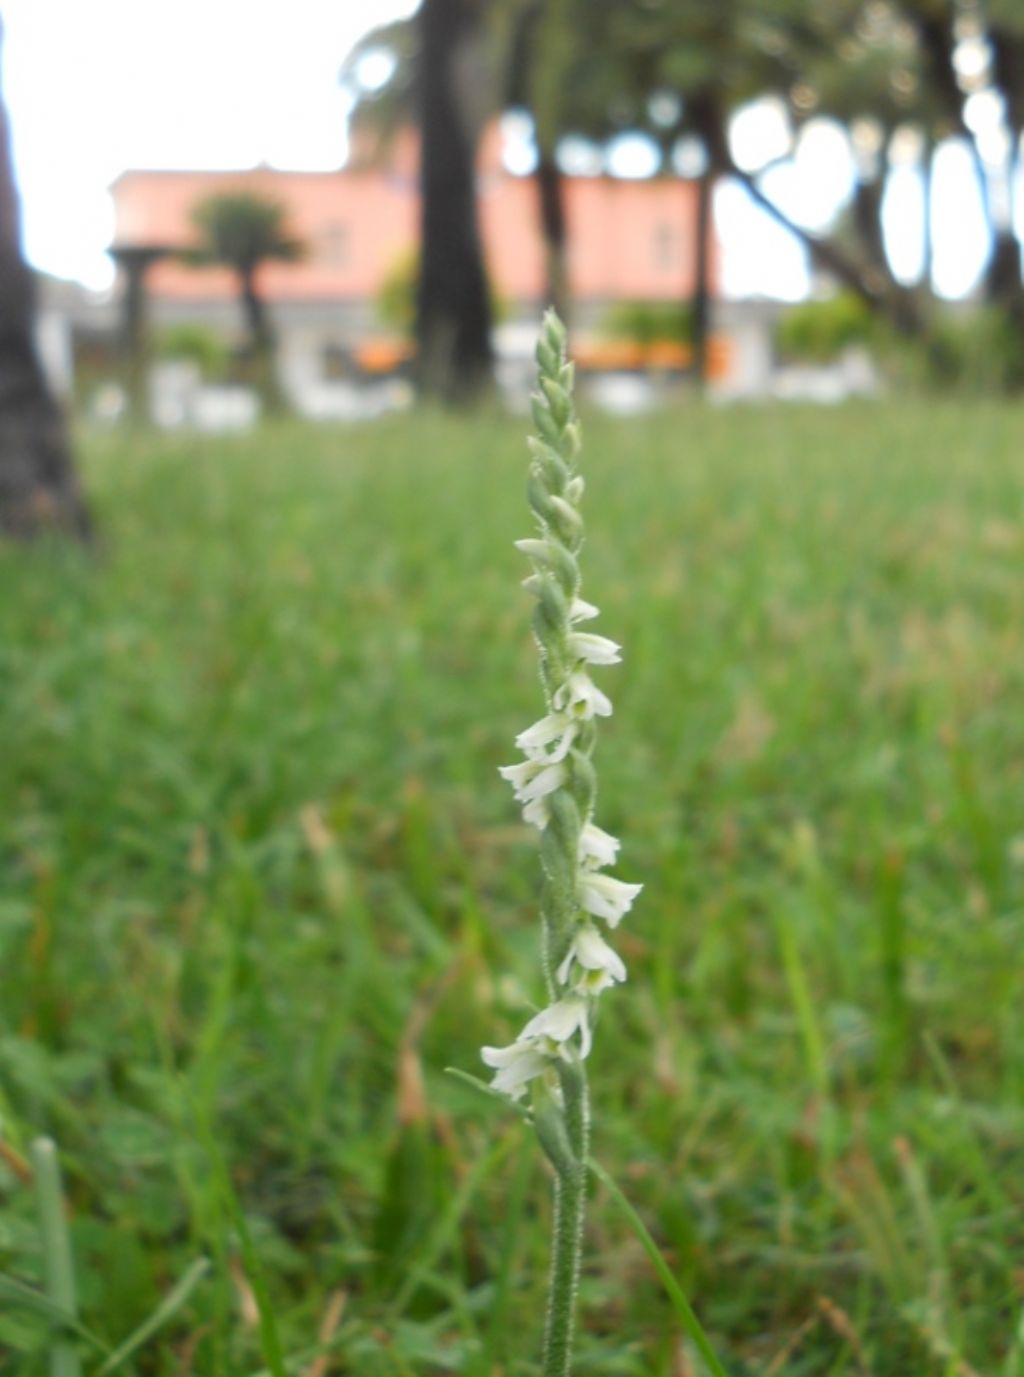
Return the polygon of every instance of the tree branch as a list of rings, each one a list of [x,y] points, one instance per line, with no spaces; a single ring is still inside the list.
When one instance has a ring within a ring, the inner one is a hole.
[[[905,292],[897,295],[880,290],[872,284],[864,268],[842,251],[835,243],[817,236],[792,219],[760,187],[756,175],[742,170],[730,156],[722,170],[742,183],[759,207],[781,226],[796,237],[807,250],[815,264],[829,272],[876,313],[886,318],[902,334],[920,333],[923,324],[919,313]]]

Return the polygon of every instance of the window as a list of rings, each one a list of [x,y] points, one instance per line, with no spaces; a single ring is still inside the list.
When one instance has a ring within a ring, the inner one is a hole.
[[[322,264],[333,267],[342,267],[347,264],[349,256],[349,226],[341,221],[332,221],[323,226],[319,236],[318,257]]]
[[[669,222],[661,222],[655,227],[653,244],[655,268],[662,273],[670,273],[677,267],[678,251],[676,227]]]

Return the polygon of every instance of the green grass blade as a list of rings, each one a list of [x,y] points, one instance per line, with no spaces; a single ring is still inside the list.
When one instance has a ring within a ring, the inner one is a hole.
[[[639,1215],[610,1175],[594,1159],[588,1159],[588,1167],[609,1192],[629,1221],[663,1286],[680,1324],[702,1357],[713,1377],[728,1377],[727,1371],[719,1359],[701,1323],[663,1257],[657,1245]]]
[[[78,1320],[75,1316],[56,1304],[44,1293],[13,1278],[0,1274],[0,1301],[31,1311],[45,1317],[56,1327],[63,1328],[77,1335],[101,1353],[109,1353],[109,1346],[97,1335]]]
[[[798,1022],[806,1058],[808,1074],[823,1104],[827,1104],[830,1093],[830,1081],[825,1043],[796,933],[789,912],[781,911],[777,917],[776,927],[780,953],[792,1003]]]
[[[496,1358],[514,1329],[507,1321],[508,1304],[513,1288],[516,1262],[521,1246],[522,1226],[526,1211],[527,1191],[533,1174],[533,1160],[531,1154],[523,1152],[516,1167],[508,1202],[497,1273],[495,1279],[495,1294],[481,1352],[474,1372],[480,1377],[486,1377],[496,1369]]]
[[[42,1237],[46,1291],[54,1307],[64,1314],[77,1318],[77,1301],[73,1259],[65,1212],[65,1206],[59,1160],[54,1142],[46,1137],[34,1140],[30,1149]],[[55,1332],[51,1338],[49,1350],[49,1365],[51,1377],[80,1377],[81,1367],[77,1349],[66,1332]]]
[[[106,1360],[100,1368],[98,1377],[103,1377],[114,1371],[182,1308],[193,1291],[209,1270],[210,1264],[206,1258],[196,1260],[161,1303],[139,1327],[130,1334]]]
[[[400,1316],[418,1287],[442,1254],[453,1237],[473,1197],[483,1182],[501,1163],[521,1140],[518,1132],[511,1132],[473,1165],[447,1209],[441,1216],[423,1248],[421,1255],[410,1269],[406,1279],[388,1309],[389,1316]]]
[[[243,1265],[251,1286],[259,1317],[259,1327],[263,1354],[272,1377],[288,1377],[275,1316],[266,1285],[261,1263],[239,1200],[232,1183],[223,1157],[210,1128],[201,1118],[197,1121],[201,1140],[211,1164],[218,1193],[238,1236]]]

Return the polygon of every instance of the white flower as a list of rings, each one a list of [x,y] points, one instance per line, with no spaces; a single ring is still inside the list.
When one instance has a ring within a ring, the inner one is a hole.
[[[573,962],[582,969],[573,987],[580,993],[598,994],[610,985],[626,980],[626,968],[620,957],[601,936],[594,926],[588,923],[577,928],[568,952],[557,970],[557,978],[561,984],[569,984]]]
[[[623,916],[628,912],[637,896],[644,887],[640,884],[630,884],[595,871],[583,870],[580,874],[580,902],[585,911],[608,921],[611,927],[616,927]]]
[[[596,618],[599,614],[599,608],[584,599],[578,597],[573,599],[569,607],[568,618],[569,622],[574,624],[579,622]],[[535,572],[522,581],[522,586],[532,593],[539,596],[543,583],[541,578]]]
[[[614,864],[622,843],[615,837],[589,821],[581,828],[579,843],[579,856],[580,864],[589,869]]]
[[[568,647],[571,658],[601,665],[618,664],[621,660],[621,646],[605,637],[596,634],[575,632],[568,636]]]
[[[551,508],[561,517],[563,522],[567,524],[570,530],[581,528],[581,518],[572,503],[556,495],[550,495]]]
[[[564,713],[556,712],[544,717],[522,732],[515,739],[516,744],[530,759],[555,763],[565,758],[578,731],[577,723]],[[554,751],[548,753],[546,748],[553,742],[557,742]]]
[[[542,760],[531,759],[519,764],[499,768],[500,775],[512,784],[518,802],[528,803],[556,790],[566,780],[566,768],[564,762],[548,763]]]
[[[542,767],[539,763],[531,760],[527,760],[514,765],[499,767],[499,775],[512,785],[517,797],[521,788],[526,787]]]
[[[524,1092],[527,1083],[548,1068],[551,1059],[532,1042],[517,1041],[506,1048],[482,1047],[481,1058],[485,1064],[497,1071],[492,1083],[493,1088],[519,1098]]]
[[[561,1053],[561,1048],[576,1032],[580,1032],[580,1055],[585,1058],[589,1053],[591,1045],[591,1034],[585,1000],[576,995],[570,995],[543,1010],[528,1023],[521,1032],[519,1040],[534,1038],[544,1040],[552,1054]]]
[[[576,671],[571,673],[566,681],[554,694],[553,705],[558,711],[570,713],[578,718],[588,719],[594,716],[610,716],[612,712],[612,705],[609,699],[592,681],[586,671]]]
[[[546,827],[549,820],[549,812],[545,796],[531,800],[522,810],[523,821],[541,831]]]
[[[557,557],[557,549],[552,542],[545,539],[531,538],[514,541],[515,547],[537,563],[550,564],[553,558]]]
[[[584,1058],[589,1054],[592,1041],[585,1000],[577,995],[569,995],[542,1011],[527,1023],[514,1043],[504,1048],[485,1047],[481,1049],[481,1059],[497,1072],[491,1085],[517,1099],[522,1095],[528,1082],[548,1069],[555,1058],[567,1058],[565,1045],[578,1031],[580,1035],[579,1055]]]
[[[574,598],[569,609],[569,622],[574,623],[595,618],[599,615],[599,609],[594,605],[580,598]]]

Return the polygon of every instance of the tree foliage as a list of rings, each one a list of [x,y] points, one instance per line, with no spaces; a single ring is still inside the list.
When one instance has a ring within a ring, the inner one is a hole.
[[[602,144],[627,131],[645,132],[657,142],[667,171],[682,141],[699,147],[702,189],[721,177],[739,180],[759,206],[801,241],[815,267],[901,335],[928,337],[935,328],[927,213],[920,280],[910,285],[894,273],[881,214],[895,160],[916,157],[928,197],[933,152],[945,139],[960,138],[970,152],[990,231],[992,250],[982,284],[985,297],[1024,329],[1020,248],[1009,213],[1024,127],[1024,7],[1016,0],[993,0],[984,7],[966,0],[837,0],[828,6],[802,0],[672,0],[495,0],[489,9],[494,108],[526,108],[534,119],[539,167],[557,166],[557,148],[569,134]],[[768,171],[791,157],[810,122],[824,117],[845,130],[856,174],[848,201],[826,230],[809,229],[773,199]],[[733,116],[748,102],[772,95],[784,110],[790,129],[789,145],[765,167],[738,162],[731,130]],[[697,261],[693,311],[697,341],[705,328],[708,264]],[[969,102],[980,93],[998,113],[985,132]],[[396,90],[402,86],[401,26],[393,26]],[[545,229],[549,248],[558,235]]]
[[[196,265],[223,265],[235,274],[246,325],[248,354],[252,365],[254,379],[266,404],[273,410],[282,407],[282,397],[276,381],[273,358],[274,334],[258,279],[259,269],[269,261],[296,262],[304,252],[303,243],[288,231],[286,206],[276,200],[248,191],[215,192],[193,206],[192,221],[198,239],[186,257]]]
[[[294,262],[301,256],[302,243],[286,231],[287,209],[281,202],[248,191],[214,193],[200,201],[193,209],[192,219],[200,240],[194,252],[194,261],[228,265],[240,275],[254,271],[266,260]]]

